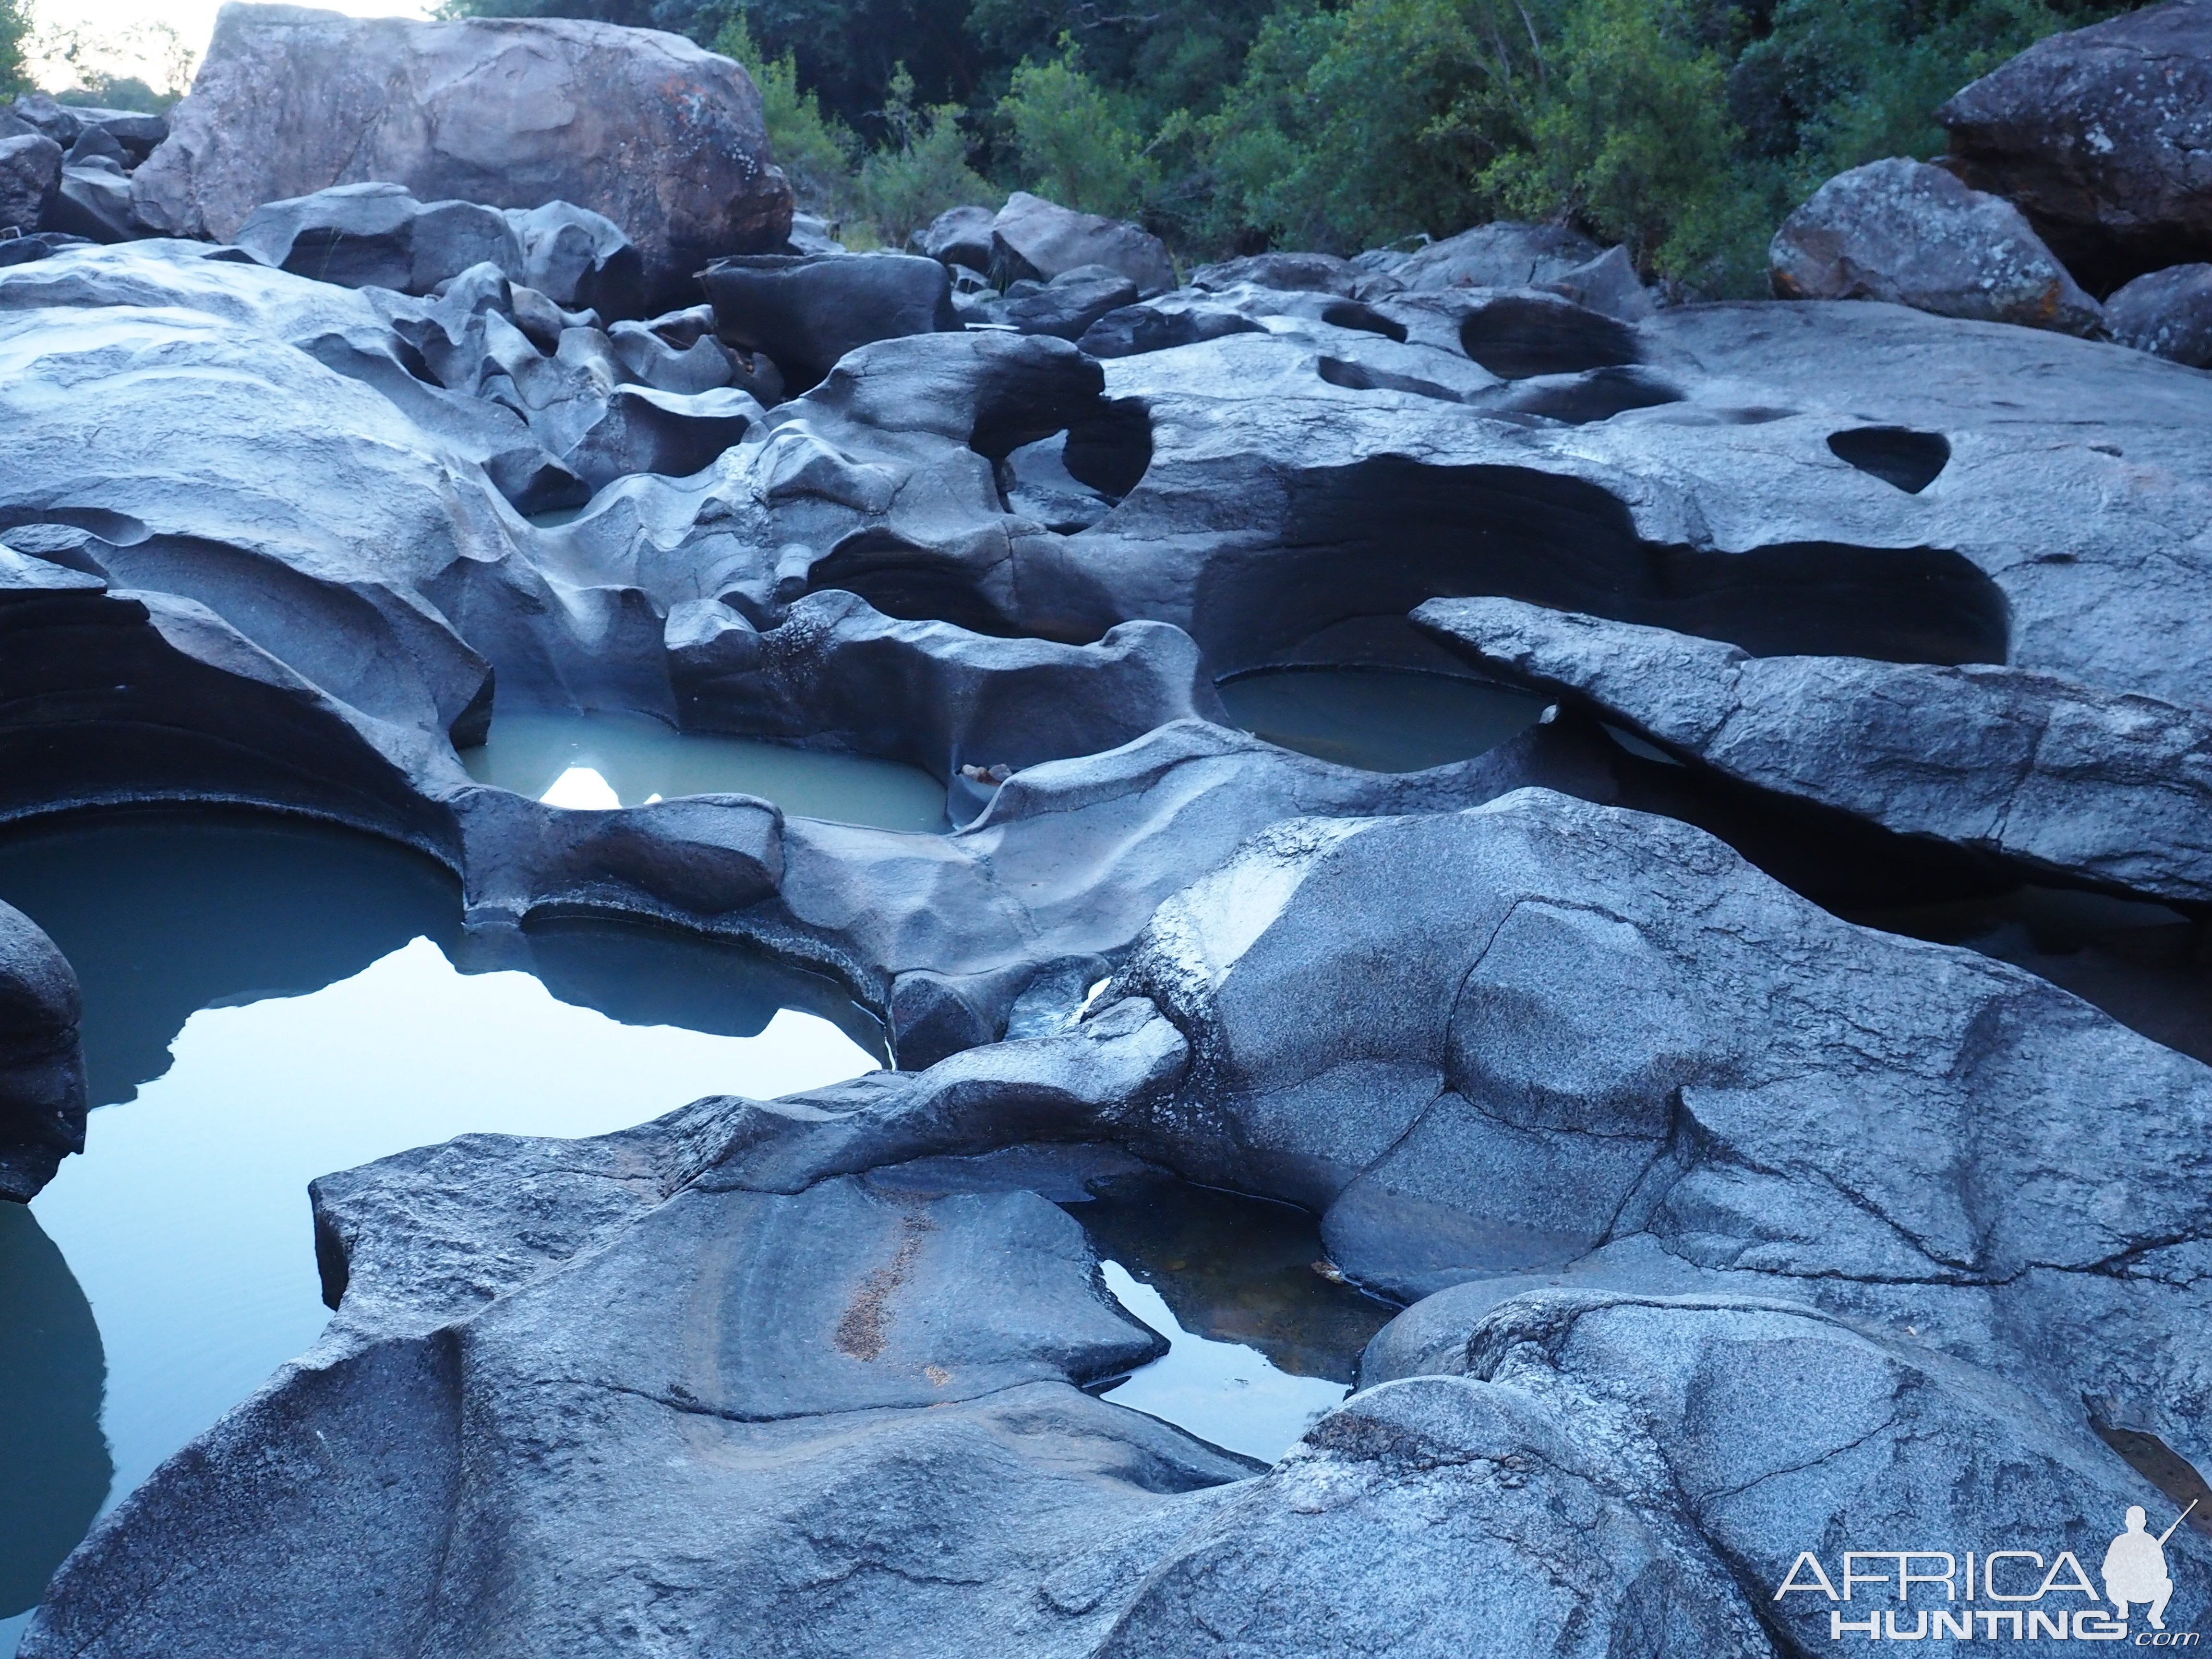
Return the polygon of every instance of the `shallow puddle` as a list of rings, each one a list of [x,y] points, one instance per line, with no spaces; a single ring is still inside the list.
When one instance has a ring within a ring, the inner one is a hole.
[[[685,734],[648,715],[629,713],[551,713],[501,711],[495,714],[486,744],[459,752],[462,763],[477,780],[567,808],[611,809],[690,794],[730,793],[753,795],[773,801],[789,814],[897,830],[948,831],[945,787],[917,768],[886,760],[732,737]]]
[[[1315,1216],[1296,1206],[1194,1185],[1156,1173],[1093,1182],[1094,1198],[1065,1206],[1085,1225],[1103,1260],[1105,1281],[1129,1311],[1170,1341],[1168,1354],[1100,1392],[1102,1397],[1168,1420],[1217,1445],[1272,1463],[1300,1437],[1314,1419],[1347,1395],[1365,1344],[1399,1310],[1328,1275]]]
[[[849,1078],[879,1064],[880,1034],[833,984],[724,946],[636,927],[578,921],[512,936],[495,946],[461,933],[458,886],[437,865],[369,837],[247,815],[130,815],[34,826],[0,835],[0,896],[40,922],[78,968],[94,1110],[87,1145],[28,1208],[0,1203],[0,1654],[12,1646],[47,1575],[93,1518],[316,1337],[324,1323],[306,1187],[313,1176],[471,1131],[576,1136],[627,1127],[710,1093],[774,1096]]]
[[[1377,772],[1404,773],[1475,757],[1499,745],[1535,722],[1547,703],[1536,696],[1448,674],[1386,669],[1287,669],[1255,671],[1224,681],[1217,688],[1234,723],[1269,742],[1336,763]]]

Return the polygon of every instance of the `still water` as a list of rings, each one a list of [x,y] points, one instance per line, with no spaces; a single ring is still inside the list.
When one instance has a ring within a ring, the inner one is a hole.
[[[1376,772],[1405,773],[1475,757],[1499,745],[1535,722],[1547,703],[1546,699],[1447,674],[1384,669],[1289,669],[1259,670],[1224,681],[1217,689],[1234,723],[1271,743],[1340,764]]]
[[[94,1103],[87,1145],[28,1208],[0,1203],[0,1653],[10,1653],[47,1576],[94,1517],[317,1336],[324,1322],[305,1186],[313,1176],[470,1131],[579,1136],[629,1127],[708,1093],[775,1096],[852,1077],[879,1063],[880,1033],[832,984],[725,947],[625,925],[570,924],[507,939],[494,957],[461,932],[458,888],[445,870],[405,850],[347,832],[242,815],[143,814],[56,823],[0,835],[0,896],[40,922],[76,965],[84,990],[83,1042]]]
[[[738,738],[681,733],[652,716],[629,713],[545,713],[501,711],[495,714],[487,743],[460,753],[463,764],[477,780],[567,808],[609,809],[686,794],[737,793],[767,799],[794,815],[900,830],[949,831],[945,786],[916,768],[886,760]]]

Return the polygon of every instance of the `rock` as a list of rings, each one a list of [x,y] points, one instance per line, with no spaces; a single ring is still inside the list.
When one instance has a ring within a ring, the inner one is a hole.
[[[945,268],[936,261],[910,255],[886,253],[860,256],[758,256],[716,261],[703,275],[721,337],[741,351],[766,353],[782,373],[787,392],[802,392],[817,384],[850,351],[872,342],[957,328]]]
[[[1503,222],[1474,228],[1389,263],[1386,272],[1411,292],[1438,292],[1457,288],[1526,288],[1554,282],[1601,256],[1603,250],[1596,244],[1564,227]]]
[[[129,240],[145,233],[134,216],[130,179],[112,161],[96,160],[62,167],[58,190],[48,204],[41,228],[105,243]]]
[[[672,349],[656,331],[635,322],[617,322],[608,331],[610,344],[632,378],[659,391],[684,394],[702,392],[730,385],[733,371],[730,356],[711,333],[702,333],[684,349]]]
[[[836,239],[836,228],[819,216],[803,213],[794,213],[784,247],[776,251],[795,254],[816,255],[842,253],[848,251],[844,244]]]
[[[46,136],[33,133],[0,139],[0,226],[12,226],[27,234],[40,228],[58,189],[63,160],[63,148]]]
[[[521,264],[512,275],[559,305],[592,310],[608,319],[642,316],[647,308],[647,276],[641,252],[613,220],[566,201],[554,201],[529,210],[508,209],[505,216],[521,247]]]
[[[2105,293],[2146,272],[2212,258],[2212,201],[2205,156],[2212,143],[2212,9],[2200,0],[2171,0],[2080,29],[2048,37],[1954,96],[1936,115],[1950,133],[1948,166],[1970,185],[2011,200],[2053,250],[2094,292]]]
[[[1188,286],[1205,292],[1245,285],[1285,290],[1321,292],[1346,297],[1357,295],[1365,276],[1341,258],[1327,254],[1275,252],[1231,259],[1201,267],[1191,273]]]
[[[1137,285],[1118,272],[1102,266],[1083,266],[1059,274],[1035,295],[1003,301],[993,308],[994,318],[1024,333],[1048,335],[1076,341],[1102,317],[1136,302]]]
[[[453,198],[528,210],[555,202],[574,203],[619,225],[641,255],[648,309],[696,295],[691,275],[713,257],[781,246],[789,226],[791,191],[769,155],[757,93],[742,69],[674,35],[581,21],[501,19],[440,22],[352,18],[290,7],[240,5],[221,18],[191,94],[170,112],[171,135],[132,178],[137,215],[158,234],[231,240],[257,206],[367,180],[399,184],[424,200]],[[556,285],[530,283],[567,304]]]
[[[77,1030],[82,1005],[76,974],[54,943],[24,914],[0,902],[0,1199],[27,1202],[52,1177],[63,1156],[83,1151],[88,1102]]]
[[[1869,163],[1830,179],[1784,222],[1770,249],[1771,277],[1778,296],[1800,300],[1873,299],[1900,303],[1942,315],[2022,325],[2086,336],[2103,331],[2102,313],[2010,203],[1970,188],[1945,170],[1905,159]]]
[[[1168,349],[1235,334],[1264,332],[1263,325],[1237,310],[1218,305],[1178,301],[1170,299],[1125,307],[1098,318],[1079,336],[1079,345],[1087,355],[1101,358],[1120,357]]]
[[[332,187],[300,198],[263,204],[251,213],[232,241],[268,265],[348,287],[377,286],[411,295],[426,295],[471,267],[488,261],[518,280],[525,274],[522,248],[506,219],[498,210],[464,202],[418,203],[402,185],[366,182]]]
[[[1492,374],[1509,380],[1583,372],[1594,368],[1637,363],[1642,356],[1633,328],[1617,319],[1559,296],[1533,292],[1486,294],[1463,311],[1457,332],[1465,354]]]
[[[994,211],[988,207],[964,205],[947,209],[926,227],[915,231],[909,239],[909,252],[950,264],[957,264],[978,272],[988,272],[990,266]]]
[[[2212,367],[2212,263],[2174,266],[2136,278],[2109,297],[2104,305],[2108,328],[2118,343],[2195,368]]]
[[[1641,322],[1659,308],[1623,246],[1618,245],[1593,259],[1540,285],[1549,291],[1555,292],[1584,307],[1631,323]]]
[[[993,220],[991,271],[1002,285],[1018,277],[1030,276],[1046,281],[1081,266],[1102,266],[1118,272],[1137,285],[1139,298],[1164,293],[1176,286],[1173,267],[1162,241],[1132,223],[1073,211],[1027,192],[1015,191]]]
[[[726,387],[687,394],[659,391],[647,386],[618,386],[606,394],[600,412],[573,442],[559,452],[562,463],[594,490],[623,477],[642,472],[684,477],[698,472],[744,439],[763,414],[757,402],[745,392]]]
[[[1486,669],[1577,702],[1676,756],[1755,787],[1844,812],[1902,835],[1930,836],[2020,865],[2033,878],[2083,881],[2172,903],[2212,902],[2212,718],[2148,696],[2109,694],[2053,677],[1991,664],[1949,667],[1816,656],[1756,657],[1717,642],[1500,599],[1431,601],[1415,621]]]

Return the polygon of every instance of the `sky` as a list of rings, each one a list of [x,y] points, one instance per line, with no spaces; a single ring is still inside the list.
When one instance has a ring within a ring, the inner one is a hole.
[[[40,84],[61,90],[73,82],[70,69],[54,49],[64,38],[73,33],[85,46],[85,62],[115,75],[134,75],[161,90],[172,81],[174,48],[156,26],[167,24],[196,63],[211,33],[221,0],[33,0],[34,42],[33,70]],[[360,15],[426,15],[428,9],[425,0],[310,0],[329,9]]]

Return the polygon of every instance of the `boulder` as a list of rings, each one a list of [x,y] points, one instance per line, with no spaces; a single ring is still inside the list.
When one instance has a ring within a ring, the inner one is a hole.
[[[1137,302],[1137,285],[1120,272],[1101,266],[1080,266],[1056,276],[1036,292],[1018,298],[1010,297],[991,307],[993,319],[1024,332],[1076,340],[1106,314]]]
[[[130,178],[112,161],[98,157],[79,163],[67,163],[62,167],[57,192],[50,198],[42,228],[105,243],[125,241],[147,234],[135,216]]]
[[[1639,322],[1653,315],[1659,307],[1631,260],[1625,246],[1617,245],[1594,258],[1539,285],[1585,307],[1629,322]]]
[[[1942,168],[1902,158],[1869,163],[1830,179],[1784,222],[1770,246],[1770,276],[1778,296],[1798,300],[1870,299],[1903,304],[1941,315],[2021,325],[2087,336],[2102,332],[2102,313],[2009,202],[1969,187]]]
[[[560,306],[594,310],[603,319],[630,319],[643,315],[647,308],[647,277],[642,256],[619,226],[605,216],[562,200],[527,210],[508,209],[505,216],[521,248],[521,264],[514,277]]]
[[[2212,258],[2212,6],[2203,0],[2169,0],[2081,29],[2050,36],[1954,96],[1936,115],[1949,133],[1948,166],[1972,186],[2002,195],[2018,207],[2053,251],[2094,290],[2102,294],[2144,272]]]
[[[1078,339],[1085,353],[1098,358],[1122,357],[1173,349],[1233,334],[1265,332],[1262,325],[1238,310],[1224,306],[1170,297],[1121,307],[1097,319]]]
[[[758,94],[743,69],[675,35],[584,21],[502,19],[440,22],[354,18],[289,6],[237,4],[223,11],[191,94],[171,112],[171,134],[131,179],[139,216],[158,234],[231,240],[256,207],[347,183],[398,183],[423,199],[458,199],[524,210],[566,201],[606,216],[637,245],[652,307],[696,295],[691,275],[713,257],[781,246],[790,223],[791,191],[769,155]]]
[[[0,227],[13,227],[27,234],[39,230],[59,187],[64,154],[62,146],[43,134],[27,133],[0,139]]]
[[[2120,343],[2196,368],[2212,368],[2212,263],[2173,266],[2136,278],[2111,295],[2104,306],[2112,337]]]
[[[78,1036],[81,1001],[77,979],[69,962],[44,932],[19,910],[0,902],[0,1199],[27,1202],[52,1177],[63,1156],[83,1151],[88,1105],[83,1065]],[[21,556],[0,549],[12,561]]]
[[[987,272],[990,266],[994,210],[977,205],[962,205],[945,210],[927,226],[912,233],[908,252],[950,264],[957,264],[978,272]]]
[[[914,255],[880,253],[869,255],[763,255],[717,260],[702,275],[721,337],[743,351],[765,353],[782,372],[787,391],[800,392],[817,384],[848,352],[873,342],[957,328],[948,277],[941,263]]]
[[[422,295],[477,264],[489,262],[518,280],[523,276],[523,251],[506,217],[495,210],[461,201],[421,204],[401,185],[380,182],[339,185],[292,200],[266,204],[253,210],[232,240],[265,264],[349,288],[378,287]]]
[[[1273,252],[1223,261],[1201,267],[1191,273],[1188,286],[1206,292],[1248,285],[1264,289],[1319,292],[1352,298],[1360,289],[1367,276],[1340,257],[1319,253]]]
[[[1765,791],[1838,811],[1902,835],[1932,837],[2016,864],[2035,878],[2083,881],[2160,901],[2191,905],[2212,903],[2212,717],[2144,696],[2110,694],[2049,675],[1996,665],[1935,665],[1822,656],[1756,657],[1720,642],[1494,598],[1431,601],[1414,620],[1485,670],[1579,702],[1676,757]]]
[[[1176,286],[1173,265],[1161,240],[1133,223],[1079,213],[1025,191],[1015,191],[993,220],[991,274],[1002,286],[1024,276],[1046,281],[1082,266],[1102,266],[1120,273],[1137,285],[1139,298],[1163,294]]]
[[[1602,255],[1600,245],[1564,227],[1502,222],[1477,227],[1406,255],[1376,261],[1370,269],[1389,274],[1410,292],[1437,292],[1456,288],[1516,288],[1538,286],[1558,280]]]

